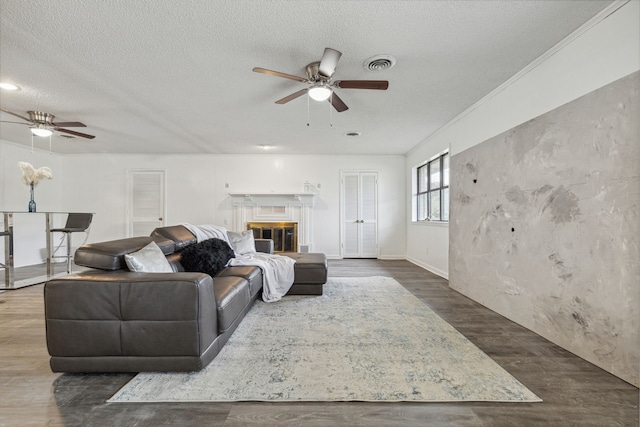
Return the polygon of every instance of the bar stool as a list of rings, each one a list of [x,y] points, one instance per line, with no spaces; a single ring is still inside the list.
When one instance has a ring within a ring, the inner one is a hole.
[[[9,244],[4,246],[9,251],[6,255],[5,253],[5,258],[9,259],[10,263],[13,256],[13,233],[9,231],[1,231],[0,229],[0,237],[4,236],[5,240],[7,237],[9,240]],[[0,262],[0,268],[9,268],[9,265]]]
[[[52,259],[57,258],[67,258],[67,273],[71,273],[72,264],[71,245],[71,233],[82,232],[86,233],[88,238],[88,229],[91,224],[93,215],[92,213],[69,213],[64,227],[50,230],[51,233],[59,232],[64,234],[62,239],[67,238],[66,239],[67,243],[67,251],[66,255],[55,256],[55,253],[62,244],[62,240],[60,244],[51,256]]]
[[[5,271],[4,275],[5,277],[4,285],[5,283],[5,288],[10,286],[13,282],[13,235],[12,231],[0,231],[0,235],[5,239],[8,239],[8,246],[6,240],[4,246],[6,252],[5,255],[5,263],[0,262],[0,268],[3,268]]]

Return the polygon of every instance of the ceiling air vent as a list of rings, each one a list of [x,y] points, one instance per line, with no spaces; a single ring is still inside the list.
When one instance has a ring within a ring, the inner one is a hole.
[[[388,55],[377,55],[367,59],[363,64],[365,69],[371,71],[381,71],[392,68],[396,62],[396,58],[392,56]]]

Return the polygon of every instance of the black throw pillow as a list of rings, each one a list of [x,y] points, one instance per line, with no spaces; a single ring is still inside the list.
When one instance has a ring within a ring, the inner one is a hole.
[[[224,240],[213,238],[186,247],[181,253],[181,263],[186,271],[191,272],[202,272],[208,274],[213,277],[220,271],[225,268],[225,266],[230,259],[235,257],[234,251],[231,248]]]

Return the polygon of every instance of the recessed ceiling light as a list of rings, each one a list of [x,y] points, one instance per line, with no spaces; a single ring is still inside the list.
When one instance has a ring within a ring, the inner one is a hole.
[[[349,132],[344,134],[346,135],[344,136],[351,137],[357,137],[361,135],[361,133],[359,132]]]
[[[274,147],[272,146],[274,145],[263,144],[261,144],[258,146],[264,150],[268,150]]]
[[[7,82],[0,82],[0,88],[5,90],[14,91],[15,91],[20,89],[20,87],[14,84]]]

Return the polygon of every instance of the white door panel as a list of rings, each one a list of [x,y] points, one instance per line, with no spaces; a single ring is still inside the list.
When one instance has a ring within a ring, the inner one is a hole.
[[[376,258],[378,253],[377,230],[377,172],[351,171],[345,172],[341,175],[342,193],[342,209],[341,213],[342,233],[342,258]]]
[[[149,171],[131,170],[129,174],[129,224],[128,231],[130,236],[147,236],[156,228],[165,225],[165,176],[164,171]]]

